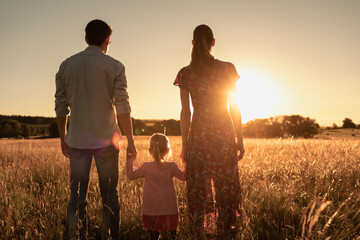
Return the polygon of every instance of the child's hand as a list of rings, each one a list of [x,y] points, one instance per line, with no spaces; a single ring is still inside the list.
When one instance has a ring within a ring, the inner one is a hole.
[[[136,159],[137,152],[136,145],[135,147],[134,142],[130,142],[132,143],[129,143],[127,147],[126,154],[128,156],[132,155]]]

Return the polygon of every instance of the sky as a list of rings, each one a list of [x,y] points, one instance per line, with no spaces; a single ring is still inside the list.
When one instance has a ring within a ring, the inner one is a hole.
[[[314,119],[322,126],[342,125],[342,120],[347,117],[360,125],[360,0],[256,0],[252,1],[232,0],[123,0],[111,1],[79,0],[75,1],[35,0],[0,0],[0,114],[13,115],[44,116],[54,117],[55,75],[62,61],[87,47],[84,40],[86,23],[94,19],[102,19],[113,27],[112,42],[107,54],[121,61],[125,65],[133,117],[137,119],[179,119],[181,106],[178,87],[173,86],[173,82],[179,70],[190,63],[192,32],[198,24],[207,24],[212,28],[216,41],[213,53],[216,59],[233,62],[240,76],[237,95],[244,123],[255,118],[265,118],[273,116],[297,114]]]

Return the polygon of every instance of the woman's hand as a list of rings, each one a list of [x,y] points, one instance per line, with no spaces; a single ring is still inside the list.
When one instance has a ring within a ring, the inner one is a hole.
[[[237,142],[236,147],[237,145],[237,151],[239,154],[237,156],[237,160],[239,161],[243,158],[245,151],[244,147],[242,142]]]
[[[186,150],[183,146],[181,150],[180,158],[184,163],[185,161],[185,152]]]

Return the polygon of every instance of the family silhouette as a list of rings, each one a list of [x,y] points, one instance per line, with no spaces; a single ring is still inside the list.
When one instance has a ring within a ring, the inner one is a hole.
[[[126,160],[126,173],[130,180],[144,178],[142,217],[143,226],[148,232],[148,239],[158,239],[160,234],[176,240],[179,223],[179,214],[173,177],[186,182],[187,200],[189,225],[194,239],[206,239],[207,226],[204,219],[210,219],[215,227],[217,239],[231,239],[235,237],[236,219],[240,209],[241,194],[239,180],[238,161],[243,158],[244,150],[240,109],[234,98],[234,94],[239,76],[233,64],[217,59],[211,54],[216,41],[211,28],[206,25],[199,25],[194,29],[192,42],[191,61],[189,65],[182,68],[177,74],[174,85],[179,87],[181,104],[180,122],[182,141],[182,147],[180,157],[184,162],[185,170],[180,170],[176,163],[168,161],[168,156],[171,151],[170,140],[163,134],[157,133],[150,137],[149,148],[150,160],[134,170],[133,163],[137,157],[137,150],[135,146],[131,118],[131,112],[124,64],[106,54],[111,40],[112,28],[104,21],[96,19],[89,22],[85,29],[85,40],[88,46],[85,50],[74,55],[62,62],[56,75],[55,109],[59,131],[62,152],[70,161],[70,197],[67,209],[66,233],[68,239],[88,239],[86,215],[87,195],[92,158],[95,158],[103,207],[102,212],[103,225],[101,234],[103,239],[120,239],[119,223],[120,215],[119,197],[117,188],[119,175],[119,149],[114,137],[120,133],[120,126],[127,139]],[[190,109],[190,103],[193,107],[193,114]],[[68,117],[72,122],[67,125]]]

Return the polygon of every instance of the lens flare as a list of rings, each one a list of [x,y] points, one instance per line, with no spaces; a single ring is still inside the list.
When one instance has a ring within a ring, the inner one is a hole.
[[[123,143],[124,141],[121,136],[119,132],[115,132],[112,138],[112,142],[115,148],[119,150],[123,148],[124,147],[124,143]]]

